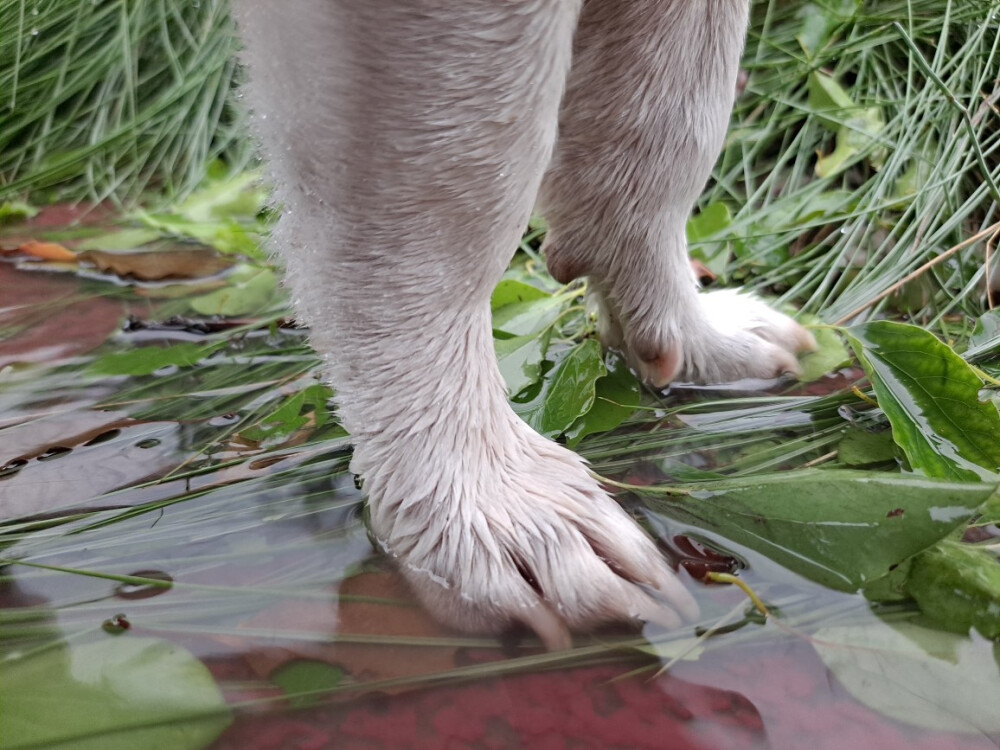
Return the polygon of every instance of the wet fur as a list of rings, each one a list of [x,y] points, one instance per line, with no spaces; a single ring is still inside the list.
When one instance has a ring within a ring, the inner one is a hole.
[[[812,344],[804,329],[745,294],[699,295],[685,254],[684,223],[721,147],[732,101],[747,15],[747,0],[572,0],[296,0],[284,3],[234,0],[250,73],[247,100],[285,212],[274,235],[300,317],[308,323],[338,395],[340,416],[356,442],[353,469],[365,478],[373,533],[435,616],[459,628],[495,632],[519,622],[531,626],[552,648],[568,644],[568,628],[586,628],[608,620],[636,618],[674,625],[697,614],[697,606],[646,536],[593,480],[577,455],[533,433],[510,409],[493,353],[489,299],[537,199],[551,227],[544,251],[556,279],[588,276],[605,343],[623,349],[646,379],[660,385],[675,379],[711,381],[772,376],[796,369],[795,352]]]

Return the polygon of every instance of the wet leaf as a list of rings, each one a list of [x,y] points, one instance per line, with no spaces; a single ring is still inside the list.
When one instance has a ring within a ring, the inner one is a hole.
[[[920,555],[914,560],[905,589],[918,604],[924,613],[951,630],[964,633],[973,627],[986,637],[993,639],[1000,637],[1000,564],[994,551],[974,545],[947,540]]]
[[[125,635],[88,644],[40,649],[5,658],[0,689],[0,745],[8,750],[61,746],[82,750],[132,750],[140,748],[200,749],[212,742],[232,720],[221,694],[207,669],[185,649],[157,639]]]
[[[992,735],[1000,731],[1000,675],[991,644],[905,622],[889,624],[874,619],[868,625],[825,627],[814,634],[812,642],[821,659],[850,693],[863,704],[898,721],[929,729]]]
[[[189,302],[191,309],[200,314],[209,316],[216,315],[233,317],[263,312],[272,301],[277,289],[277,281],[273,271],[267,268],[260,268],[242,264],[230,277],[227,287],[193,298]]]
[[[547,437],[556,437],[570,427],[579,417],[590,409],[594,402],[596,381],[606,374],[600,345],[596,340],[587,339],[560,358],[551,372],[546,375],[537,393],[525,402],[512,401],[512,406],[515,412],[538,432]]]
[[[149,375],[165,367],[188,367],[193,366],[204,360],[213,352],[225,346],[225,341],[211,344],[202,344],[185,342],[165,347],[146,346],[119,352],[114,352],[103,355],[93,361],[89,367],[94,374],[109,375],[123,375],[140,376]]]
[[[787,473],[689,485],[689,498],[646,498],[653,509],[759,552],[792,571],[836,590],[853,591],[886,574],[893,566],[936,543],[968,519],[995,491],[995,485],[947,482],[914,476],[842,470],[805,470]]]
[[[78,255],[62,245],[57,243],[35,241],[33,240],[22,244],[17,249],[18,252],[41,260],[72,263],[77,261]]]
[[[963,359],[928,332],[915,326],[879,321],[846,329],[845,334],[872,383],[879,405],[891,423],[895,442],[904,452],[912,469],[928,476],[967,481],[981,479],[993,481],[1000,462],[1000,418],[994,405],[977,400],[983,383]]]
[[[619,426],[634,413],[641,400],[641,389],[638,381],[628,368],[622,357],[608,354],[608,374],[598,379],[595,386],[595,399],[590,409],[573,423],[569,429],[565,431],[568,447],[574,447],[584,437],[590,434],[609,431]]]
[[[213,250],[208,248],[186,249],[172,247],[168,249],[160,248],[136,252],[107,252],[99,250],[90,250],[80,253],[79,260],[93,263],[100,271],[143,281],[152,281],[166,279],[200,278],[216,274],[234,265],[230,259],[220,256]]]
[[[515,396],[529,386],[537,382],[541,376],[541,366],[547,350],[549,337],[544,334],[538,335],[515,336],[507,339],[494,339],[494,345],[500,370],[507,385],[509,394]]]

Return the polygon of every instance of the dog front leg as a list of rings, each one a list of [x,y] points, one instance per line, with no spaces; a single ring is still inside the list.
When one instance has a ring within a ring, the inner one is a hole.
[[[599,325],[606,344],[624,350],[646,380],[661,386],[675,379],[715,382],[748,377],[768,378],[797,370],[795,352],[815,347],[811,335],[791,320],[748,295],[729,292],[699,294],[686,252],[685,223],[722,145],[732,103],[747,18],[747,0],[592,0],[584,5],[575,44],[573,67],[560,116],[560,129],[553,162],[543,184],[539,204],[551,227],[544,248],[550,270],[561,282],[586,275],[599,308]]]
[[[640,618],[674,625],[697,609],[648,538],[594,482],[576,455],[534,433],[511,411],[493,354],[489,299],[523,228],[552,146],[578,9],[572,0],[463,0],[457,3],[398,0],[262,2],[243,0],[236,10],[250,70],[249,103],[285,209],[274,240],[285,254],[290,288],[336,388],[341,418],[356,442],[353,468],[364,477],[374,535],[436,617],[463,629],[500,631],[515,623],[528,624],[552,647],[567,644],[569,627],[587,627],[608,619]]]

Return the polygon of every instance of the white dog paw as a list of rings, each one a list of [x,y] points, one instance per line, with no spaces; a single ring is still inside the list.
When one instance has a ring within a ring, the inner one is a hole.
[[[815,351],[817,344],[812,334],[788,316],[777,311],[751,294],[734,289],[699,294],[700,309],[704,316],[704,324],[693,327],[693,335],[683,337],[681,345],[681,364],[674,379],[696,382],[728,382],[745,378],[770,379],[786,375],[797,376],[801,371],[797,357],[800,352]]]
[[[386,551],[395,558],[415,593],[436,618],[460,630],[499,633],[519,624],[530,627],[551,650],[570,646],[570,630],[587,629],[611,621],[652,621],[671,628],[697,616],[698,607],[649,538],[598,485],[575,454],[538,436],[519,420],[471,455],[466,450],[452,475],[430,486],[405,488],[402,476],[384,478],[405,498],[396,502],[372,497],[372,530]]]
[[[773,379],[787,374],[796,375],[801,373],[796,354],[817,349],[815,339],[805,328],[752,295],[738,290],[724,290],[692,296],[690,302],[680,309],[651,308],[640,320],[622,321],[614,306],[605,297],[595,295],[602,338],[608,346],[623,350],[643,380],[656,387],[662,387],[674,381],[706,383],[730,382],[743,379]]]

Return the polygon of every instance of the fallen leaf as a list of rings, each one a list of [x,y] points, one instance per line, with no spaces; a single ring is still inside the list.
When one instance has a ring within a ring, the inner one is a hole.
[[[143,281],[152,281],[173,278],[200,278],[214,275],[231,267],[234,262],[208,248],[196,248],[192,249],[172,249],[165,251],[108,252],[99,250],[87,250],[78,256],[79,260],[91,263],[100,271]]]
[[[61,244],[31,240],[18,246],[16,252],[43,260],[63,262],[75,262],[78,256]]]

